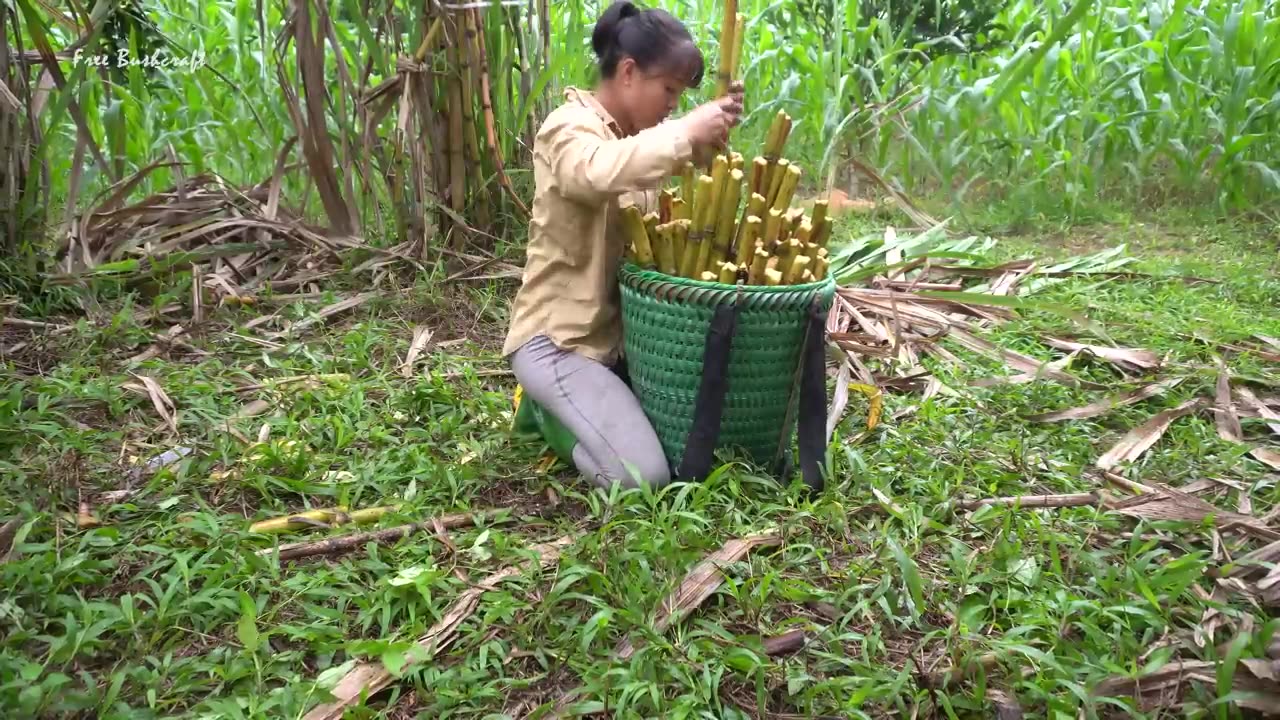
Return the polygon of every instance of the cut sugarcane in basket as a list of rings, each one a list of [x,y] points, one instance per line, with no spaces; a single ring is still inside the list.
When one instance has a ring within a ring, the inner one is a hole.
[[[791,285],[826,280],[830,270],[830,258],[826,248],[831,230],[828,200],[816,200],[809,215],[801,207],[793,207],[804,172],[800,165],[782,155],[793,122],[784,110],[773,117],[762,153],[750,158],[738,150],[717,153],[701,170],[690,162],[680,168],[674,186],[660,191],[654,211],[624,210],[623,227],[629,261],[644,268],[693,280],[727,284],[760,285]],[[740,27],[735,15],[734,33]],[[728,78],[737,70],[730,67]]]

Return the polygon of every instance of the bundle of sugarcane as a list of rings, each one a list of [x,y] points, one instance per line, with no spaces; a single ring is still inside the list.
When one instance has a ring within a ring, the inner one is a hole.
[[[811,216],[791,204],[802,174],[800,166],[784,158],[781,151],[790,132],[791,118],[781,110],[773,120],[763,154],[754,158],[748,173],[744,171],[744,158],[737,152],[716,155],[709,174],[697,175],[694,165],[686,164],[678,192],[670,188],[661,192],[658,211],[643,215],[635,205],[622,210],[630,260],[641,267],[684,278],[729,284],[762,285],[794,285],[824,280],[830,263],[826,246],[830,233],[826,200],[815,201]]]

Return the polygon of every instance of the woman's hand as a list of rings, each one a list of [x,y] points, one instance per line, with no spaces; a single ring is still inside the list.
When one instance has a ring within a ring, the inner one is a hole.
[[[743,100],[742,83],[732,84],[729,94],[721,98],[702,104],[683,118],[690,142],[696,147],[723,148],[727,142],[729,130],[740,122],[743,109]]]

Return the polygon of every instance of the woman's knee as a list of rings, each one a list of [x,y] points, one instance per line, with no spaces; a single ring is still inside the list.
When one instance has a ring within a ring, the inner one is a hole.
[[[629,489],[644,486],[659,489],[670,483],[672,478],[668,463],[661,453],[654,454],[650,453],[625,458],[615,457],[601,468],[603,477],[597,478],[597,483],[606,488],[617,482]]]

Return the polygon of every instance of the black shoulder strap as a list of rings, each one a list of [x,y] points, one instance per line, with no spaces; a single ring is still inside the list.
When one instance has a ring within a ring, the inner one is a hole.
[[[805,484],[813,491],[820,492],[826,487],[824,473],[826,444],[825,431],[827,408],[825,377],[825,319],[819,303],[816,298],[809,308],[808,327],[802,352],[797,438],[802,476]]]
[[[690,430],[677,474],[677,479],[689,481],[703,478],[710,472],[720,432],[732,344],[740,309],[739,301],[717,306],[706,336],[702,373]]]

